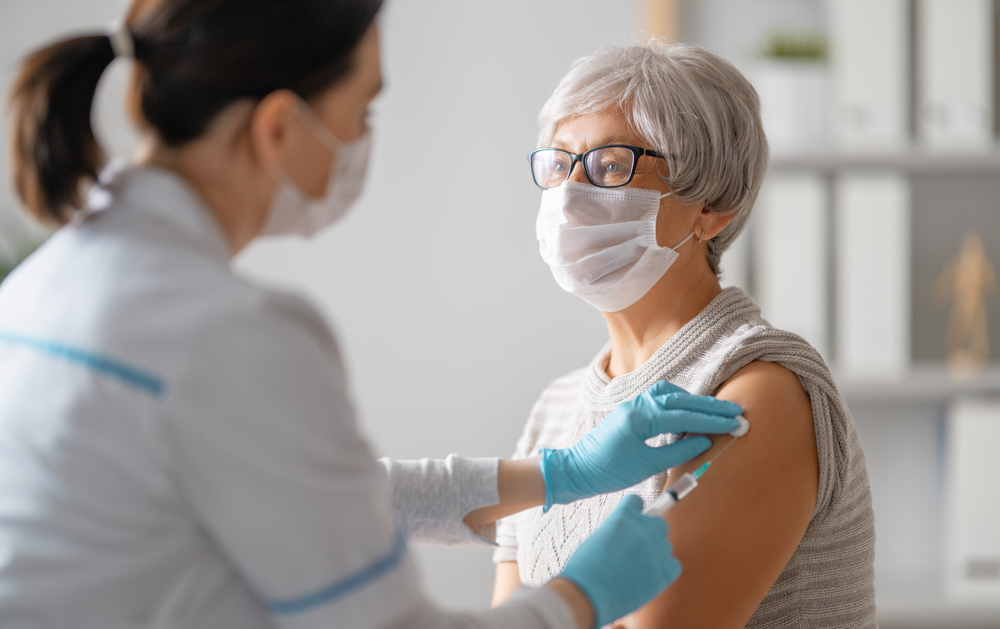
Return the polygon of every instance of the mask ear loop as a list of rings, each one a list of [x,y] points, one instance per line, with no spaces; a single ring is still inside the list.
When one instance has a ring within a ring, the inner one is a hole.
[[[705,233],[705,231],[703,228],[701,235],[700,237],[699,235],[698,242],[701,243],[702,243]]]
[[[675,250],[682,246],[692,238],[694,237],[695,233],[691,232],[686,238],[676,245],[668,248]],[[667,193],[661,194],[659,198],[662,200],[664,198],[672,195],[672,191],[668,191]],[[704,229],[700,238],[699,236],[698,242],[701,243],[704,236],[705,231]]]

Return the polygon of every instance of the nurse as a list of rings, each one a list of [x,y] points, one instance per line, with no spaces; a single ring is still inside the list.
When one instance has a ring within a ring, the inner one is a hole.
[[[704,436],[653,449],[643,441],[662,432],[724,433],[735,429],[738,406],[660,384],[616,408],[599,427],[573,446],[517,462],[455,457],[439,461],[376,461],[356,425],[335,340],[317,310],[295,296],[260,288],[234,276],[229,260],[255,238],[271,234],[311,235],[338,220],[361,192],[371,142],[365,114],[381,83],[376,22],[380,0],[136,0],[122,26],[110,34],[65,39],[30,55],[13,89],[13,176],[19,196],[35,215],[63,227],[0,286],[0,626],[15,628],[512,627],[594,627],[632,611],[666,588],[679,574],[662,519],[642,516],[640,499],[631,496],[574,552],[560,575],[540,589],[524,588],[510,603],[489,612],[455,615],[434,608],[421,593],[407,543],[491,543],[496,519],[536,505],[563,504],[624,488],[695,457],[710,445]],[[91,105],[99,78],[116,55],[135,59],[129,107],[143,140],[130,165],[107,166],[90,127]],[[82,199],[82,185],[100,179]]]

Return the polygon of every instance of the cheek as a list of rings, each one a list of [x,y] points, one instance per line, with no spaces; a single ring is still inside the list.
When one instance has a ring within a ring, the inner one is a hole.
[[[691,208],[687,208],[675,202],[669,202],[667,197],[661,204],[656,223],[656,236],[657,244],[662,247],[674,247],[691,234],[696,217]]]
[[[367,116],[371,99],[353,93],[347,92],[330,99],[325,111],[324,121],[341,142],[349,143],[359,138],[365,130]]]

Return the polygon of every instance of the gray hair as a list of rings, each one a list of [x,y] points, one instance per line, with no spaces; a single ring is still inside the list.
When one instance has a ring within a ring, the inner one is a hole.
[[[648,44],[606,48],[575,61],[541,110],[539,146],[549,146],[559,124],[572,117],[617,109],[624,113],[635,133],[668,158],[669,172],[659,174],[679,201],[690,204],[705,202],[707,208],[720,215],[736,214],[727,227],[708,243],[708,262],[718,276],[721,255],[743,231],[765,175],[769,152],[761,121],[759,97],[752,85],[731,63],[695,44],[668,44],[661,40],[651,40]]]

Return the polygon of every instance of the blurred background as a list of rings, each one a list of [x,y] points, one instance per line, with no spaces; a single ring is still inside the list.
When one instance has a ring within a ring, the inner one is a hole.
[[[773,154],[767,181],[749,228],[723,260],[724,284],[744,286],[761,304],[766,318],[809,339],[832,364],[862,435],[869,464],[877,521],[877,586],[881,627],[1000,627],[1000,460],[990,448],[1000,434],[1000,372],[993,360],[1000,350],[1000,312],[993,266],[1000,258],[1000,153],[997,147],[1000,8],[995,0],[567,0],[484,2],[428,0],[419,3],[388,0],[381,21],[386,89],[374,108],[375,150],[365,197],[341,225],[311,242],[281,241],[256,244],[236,261],[238,270],[261,281],[299,291],[323,308],[346,355],[361,422],[380,453],[394,457],[509,456],[537,394],[553,379],[588,362],[607,339],[603,320],[589,305],[559,290],[538,254],[533,228],[540,195],[531,183],[525,156],[535,145],[537,111],[573,60],[598,48],[658,36],[700,43],[735,63],[759,89]],[[35,46],[68,32],[99,30],[126,12],[126,0],[3,0],[0,4],[0,84],[6,93],[20,58]],[[417,548],[430,596],[453,609],[487,606],[493,582],[489,548]],[[110,155],[127,157],[135,141],[121,106],[130,64],[119,59],[102,80],[94,115],[97,132]],[[10,190],[6,151],[0,160],[0,277],[41,242],[47,233],[23,218]]]

